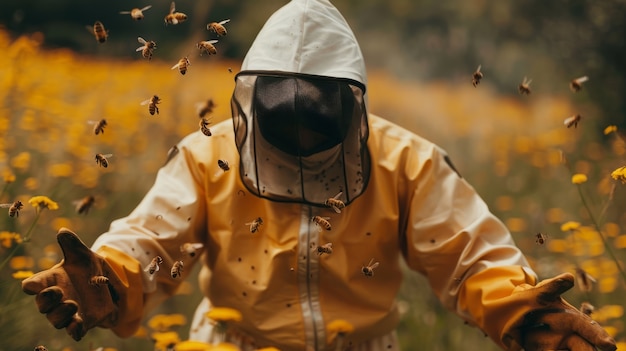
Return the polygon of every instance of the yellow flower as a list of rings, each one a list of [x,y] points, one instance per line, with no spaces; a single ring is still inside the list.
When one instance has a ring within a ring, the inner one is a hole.
[[[170,350],[172,347],[180,342],[180,339],[178,333],[169,331],[171,332],[156,332],[151,334],[151,338],[155,341],[155,350],[159,351],[163,351]]]
[[[31,271],[19,270],[21,271],[17,271],[12,274],[12,277],[16,279],[21,280],[31,277],[34,273]]]
[[[10,259],[9,264],[12,269],[17,270],[23,270],[28,268],[32,268],[34,265],[34,258],[30,256],[15,256]]]
[[[21,153],[17,155],[11,159],[11,165],[15,168],[19,170],[24,171],[28,169],[30,164],[31,158],[31,157],[30,153],[26,152],[21,152]]]
[[[149,319],[147,325],[152,329],[158,331],[166,331],[171,327],[177,325],[186,325],[186,317],[181,314],[158,314]]]
[[[17,233],[16,233],[4,231],[0,232],[0,246],[7,248],[9,248],[15,243],[19,244],[23,241],[21,236]]]
[[[617,126],[613,125],[608,125],[604,130],[604,135],[607,135],[613,132],[616,132],[617,130]]]
[[[622,182],[622,184],[626,184],[626,166],[621,166],[623,167],[618,168],[611,173],[611,177],[616,180],[618,180]]]
[[[352,324],[345,320],[339,319],[330,322],[327,326],[327,331],[331,334],[338,333],[336,334],[344,335],[353,332],[354,328]]]
[[[72,175],[73,173],[73,169],[71,164],[65,163],[58,163],[56,164],[49,165],[48,172],[52,177],[68,177]]]
[[[569,231],[573,231],[578,229],[581,225],[579,222],[571,221],[569,221],[561,225],[561,231],[565,231],[563,232]]]
[[[16,178],[15,174],[8,170],[5,170],[3,174],[4,183],[9,184],[14,182]]]
[[[213,308],[205,314],[206,317],[214,321],[219,322],[237,321],[237,322],[242,320],[242,315],[238,310],[230,308],[224,307],[217,307]]]
[[[573,175],[571,180],[573,184],[580,184],[584,183],[588,180],[586,175],[584,174],[578,173]]]
[[[231,343],[225,342],[220,342],[212,347],[211,350],[212,351],[240,351],[240,349],[235,345]]]
[[[187,340],[181,342],[176,345],[175,350],[178,351],[208,351],[212,350],[212,345],[204,342],[191,340]]]
[[[268,347],[267,347],[256,349],[256,351],[279,351],[281,350],[275,347],[270,347],[272,346]]]
[[[32,206],[38,209],[42,209],[46,208],[50,210],[56,210],[59,208],[57,203],[45,196],[35,196],[28,200],[28,201]]]

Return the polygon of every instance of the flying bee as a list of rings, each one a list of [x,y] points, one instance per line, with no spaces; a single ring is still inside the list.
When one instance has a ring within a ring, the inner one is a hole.
[[[183,22],[187,19],[187,15],[183,13],[175,11],[175,3],[173,0],[170,5],[170,9],[169,14],[165,16],[164,20],[166,24],[170,24],[175,25]]]
[[[595,307],[591,304],[588,302],[582,302],[580,307],[580,311],[588,316],[592,314],[595,309]]]
[[[481,66],[480,64],[474,73],[473,72],[472,79],[472,83],[475,88],[480,82],[483,77],[483,73],[479,70],[481,70]]]
[[[114,155],[110,154],[105,154],[97,153],[95,157],[96,163],[100,165],[102,167],[107,168],[109,164],[108,158],[112,157]]]
[[[183,75],[185,75],[187,71],[188,68],[191,64],[187,56],[186,56],[182,58],[176,64],[170,68],[173,70],[174,69],[179,69],[180,73]]]
[[[319,232],[323,231],[321,230],[326,228],[327,232],[331,230],[330,217],[327,217],[315,216],[310,219],[316,224]]]
[[[547,235],[539,232],[535,235],[536,241],[535,239],[536,244],[541,245],[543,245],[547,239]]]
[[[578,123],[581,121],[582,117],[580,114],[576,114],[565,119],[564,121],[564,125],[568,128],[572,127],[577,128]]]
[[[34,348],[34,351],[48,351],[48,349],[43,345],[39,345]]]
[[[250,227],[249,228],[250,232],[254,234],[255,233],[259,230],[259,228],[263,223],[263,221],[261,217],[258,217],[252,221],[244,224]]]
[[[208,24],[207,25],[207,30],[213,31],[214,32],[219,36],[226,36],[227,34],[227,29],[223,26],[231,20],[227,19],[219,22],[212,22]]]
[[[109,278],[105,277],[107,276],[98,275],[96,276],[92,276],[89,281],[89,284],[95,286],[100,286],[107,285],[109,282]]]
[[[102,119],[98,121],[89,121],[86,123],[93,124],[94,126],[93,130],[95,135],[103,134],[104,133],[104,129],[107,125],[107,123],[106,119]]]
[[[99,21],[95,21],[94,25],[92,26],[87,26],[87,28],[94,36],[96,40],[100,43],[105,43],[108,37],[108,30],[104,27],[103,23]]]
[[[74,200],[75,205],[75,209],[78,214],[87,214],[90,209],[91,209],[95,202],[95,198],[93,195],[89,195],[79,200],[75,201]]]
[[[143,11],[145,11],[151,8],[152,6],[153,5],[148,5],[140,9],[138,8],[134,8],[129,11],[121,11],[118,13],[123,14],[130,14],[131,18],[136,21],[141,21],[144,17]]]
[[[183,271],[183,261],[175,261],[171,269],[171,277],[174,278],[180,277]]]
[[[370,277],[372,277],[374,274],[374,269],[378,267],[379,266],[379,262],[374,262],[374,258],[372,258],[369,263],[365,266],[363,266],[361,270],[364,275]]]
[[[228,161],[219,159],[217,163],[218,163],[218,167],[224,171],[225,172],[231,169],[230,168]]]
[[[321,256],[323,254],[332,254],[333,251],[332,246],[332,242],[331,244],[330,242],[323,245],[317,246],[316,250],[318,254],[319,255]]]
[[[196,255],[196,251],[201,249],[205,246],[201,243],[184,243],[184,244],[180,246],[180,249],[181,253],[189,255],[190,257],[194,257]]]
[[[343,194],[340,192],[333,197],[326,200],[325,201],[325,205],[331,208],[337,213],[341,213],[341,211],[345,206],[344,202],[338,199]]]
[[[199,124],[200,129],[202,133],[206,136],[211,136],[212,134],[211,130],[207,127],[210,123],[209,119],[201,118]],[[220,165],[220,161],[222,160],[218,160],[218,166]],[[227,166],[229,165],[225,164],[226,167],[229,167]],[[223,161],[221,162],[225,162],[227,161]],[[220,168],[222,168],[223,169],[221,165]]]
[[[148,105],[149,114],[154,115],[156,112],[157,116],[159,113],[159,109],[157,105],[161,103],[162,101],[157,95],[153,95],[153,97],[149,99],[145,100],[140,103],[142,105]]]
[[[198,113],[198,116],[201,118],[205,117],[205,115],[210,114],[212,113],[215,106],[214,100],[210,98],[205,102],[199,102],[196,104],[196,108]]]
[[[218,40],[209,40],[205,41],[201,41],[196,44],[197,48],[200,50],[200,54],[202,57],[203,52],[206,52],[208,55],[217,54],[217,51],[214,45],[214,44],[218,42]]]
[[[156,42],[152,41],[148,41],[142,38],[143,37],[138,37],[138,42],[143,45],[139,47],[136,50],[137,52],[141,51],[142,57],[146,59],[151,60],[152,57],[155,49],[157,48]]]
[[[158,271],[159,271],[160,267],[160,266],[163,262],[163,260],[161,256],[157,256],[153,258],[150,263],[144,270],[145,271],[152,275],[153,274]]]
[[[596,283],[596,279],[584,270],[582,268],[576,267],[575,271],[576,273],[576,283],[581,291],[584,292],[589,292],[593,289],[593,284]]]
[[[572,80],[569,85],[571,91],[575,93],[580,91],[582,88],[582,83],[588,81],[588,76],[583,76]]]
[[[518,90],[520,94],[524,95],[528,95],[531,93],[530,84],[532,81],[532,79],[528,79],[525,76],[522,82],[518,87]]]
[[[8,215],[11,217],[19,217],[19,211],[23,208],[23,204],[21,201],[17,200],[12,203],[0,204],[0,208],[8,208]]]

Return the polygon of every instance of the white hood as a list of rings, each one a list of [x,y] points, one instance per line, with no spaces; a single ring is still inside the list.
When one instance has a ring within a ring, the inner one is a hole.
[[[366,72],[363,57],[356,39],[350,27],[339,11],[328,0],[293,0],[273,14],[268,20],[255,39],[243,62],[241,70],[273,70],[326,76],[353,79],[367,86]]]

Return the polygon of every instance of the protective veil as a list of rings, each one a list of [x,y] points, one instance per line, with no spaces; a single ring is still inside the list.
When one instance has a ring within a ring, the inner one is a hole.
[[[370,164],[366,145],[368,134],[365,94],[366,79],[364,62],[357,42],[347,23],[335,7],[326,1],[294,0],[273,14],[257,36],[242,65],[242,70],[237,76],[232,105],[236,142],[240,155],[242,181],[250,192],[274,200],[319,205],[323,205],[328,193],[341,194],[339,198],[347,204],[363,193],[368,181]]]

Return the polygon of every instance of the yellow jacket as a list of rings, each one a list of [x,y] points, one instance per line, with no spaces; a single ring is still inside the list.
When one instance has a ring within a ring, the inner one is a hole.
[[[203,266],[199,284],[213,306],[235,308],[243,314],[243,320],[235,325],[238,333],[252,339],[259,346],[274,346],[284,350],[323,350],[334,341],[325,328],[333,320],[344,319],[356,328],[346,339],[355,344],[389,334],[397,325],[399,316],[394,302],[402,277],[400,260],[404,259],[410,268],[426,276],[433,291],[445,306],[472,324],[476,324],[499,344],[503,326],[515,312],[498,313],[498,306],[489,305],[491,300],[510,295],[515,286],[525,283],[535,284],[535,277],[504,225],[494,217],[472,187],[452,167],[445,153],[434,144],[386,120],[370,115],[368,147],[371,155],[370,183],[363,194],[338,214],[329,208],[271,201],[253,196],[244,187],[238,172],[238,154],[234,143],[231,120],[215,124],[211,138],[197,132],[183,139],[173,151],[168,162],[158,173],[154,186],[131,214],[112,223],[110,230],[98,238],[93,248],[107,257],[118,251],[127,254],[127,259],[116,258],[118,266],[147,265],[158,254],[165,261],[153,280],[148,272],[140,271],[143,287],[130,287],[144,296],[143,303],[130,305],[114,330],[120,335],[127,336],[137,327],[143,313],[173,293],[182,279],[169,276],[169,269],[176,260],[184,260],[183,280],[196,260]],[[204,254],[191,257],[182,255],[179,246],[186,242],[204,243]],[[318,215],[329,219],[333,229],[320,231],[311,218]],[[361,269],[372,260],[380,263],[370,278]],[[317,246],[331,242],[333,253],[318,255]],[[258,231],[251,234],[250,223],[259,216],[264,220]],[[218,167],[218,160],[227,160],[231,170],[224,171]]]

